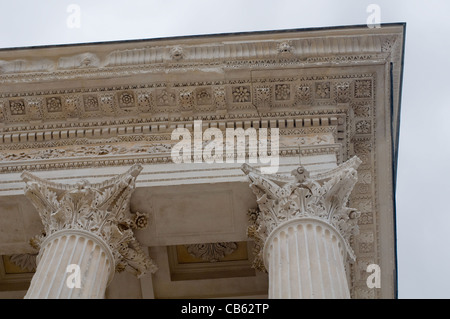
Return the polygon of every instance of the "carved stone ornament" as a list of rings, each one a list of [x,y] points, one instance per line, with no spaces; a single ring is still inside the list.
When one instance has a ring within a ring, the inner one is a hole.
[[[170,49],[170,57],[174,60],[180,60],[184,58],[185,56],[185,52],[184,52],[182,47],[180,46],[175,46]]]
[[[266,240],[273,230],[285,222],[293,219],[310,218],[315,218],[326,222],[337,230],[343,237],[350,260],[355,261],[355,256],[349,242],[351,236],[358,233],[357,220],[360,214],[357,210],[346,206],[352,190],[357,181],[357,174],[356,169],[361,163],[360,159],[356,156],[330,171],[316,176],[312,178],[307,170],[302,166],[292,171],[291,176],[285,175],[265,175],[245,164],[241,168],[251,181],[250,186],[257,198],[258,208],[249,211],[250,224],[247,230],[248,236],[255,240],[255,257],[253,267],[264,272],[263,250]]]
[[[225,256],[230,254],[237,249],[237,243],[233,242],[222,242],[218,243],[195,244],[185,245],[187,249],[188,253],[197,258],[203,259],[203,260],[211,262],[217,262],[224,258]]]
[[[57,149],[55,148],[33,150],[26,152],[0,152],[0,161],[9,161],[32,160],[60,158],[80,157],[89,156],[89,157],[96,156],[120,155],[127,154],[148,154],[165,153],[170,152],[172,146],[169,144],[156,143],[152,144],[148,143],[146,144],[140,144],[134,145],[128,148],[124,146],[104,144],[105,145],[94,145],[80,146],[72,148],[61,148]]]
[[[37,254],[18,254],[14,255],[10,255],[10,261],[17,266],[24,270],[32,272],[36,270],[36,260]]]
[[[291,42],[292,41],[284,41],[277,44],[277,51],[279,56],[284,58],[293,57],[294,48]]]
[[[100,65],[100,60],[97,55],[94,54],[89,52],[84,53],[73,56],[67,57],[61,57],[58,62],[58,68],[61,69],[72,69],[94,67],[99,67]]]
[[[58,231],[75,229],[88,231],[104,240],[110,248],[114,257],[116,271],[120,272],[126,270],[138,276],[138,277],[148,272],[155,272],[157,268],[150,258],[144,253],[134,236],[133,229],[141,229],[147,225],[147,216],[140,213],[134,214],[130,212],[130,198],[135,186],[135,180],[142,169],[142,165],[133,165],[128,171],[109,180],[99,183],[92,184],[85,180],[72,185],[54,183],[37,177],[25,171],[21,177],[26,182],[25,194],[31,201],[37,210],[44,225],[44,231],[42,235],[36,236],[29,241],[34,248],[39,249],[43,240]]]

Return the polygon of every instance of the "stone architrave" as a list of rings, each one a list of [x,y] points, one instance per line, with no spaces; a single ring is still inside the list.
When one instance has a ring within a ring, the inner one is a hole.
[[[258,209],[250,211],[250,224],[247,235],[255,240],[255,253],[254,268],[269,273],[269,298],[335,298],[339,299],[350,298],[350,294],[345,269],[346,257],[354,261],[355,257],[349,242],[351,236],[358,232],[357,218],[361,215],[357,210],[347,207],[347,201],[357,180],[357,168],[361,162],[356,156],[332,170],[310,178],[308,170],[301,166],[291,172],[293,176],[281,175],[264,175],[244,163],[242,169],[248,176],[251,182],[250,186],[257,198]]]
[[[139,165],[133,165],[128,171],[102,183],[92,184],[85,180],[72,185],[56,183],[39,178],[26,171],[21,175],[26,184],[25,193],[37,210],[44,225],[43,234],[35,237],[30,241],[33,247],[39,250],[36,273],[33,277],[25,298],[103,298],[107,286],[111,281],[116,271],[128,270],[139,277],[148,272],[155,272],[157,268],[141,248],[135,238],[132,230],[143,228],[147,225],[147,216],[139,213],[134,214],[130,212],[130,198],[135,186],[135,179],[143,168]]]

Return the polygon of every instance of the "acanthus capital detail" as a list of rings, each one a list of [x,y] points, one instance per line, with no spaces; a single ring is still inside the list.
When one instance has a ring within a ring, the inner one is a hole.
[[[309,221],[328,225],[337,235],[341,239],[350,260],[355,260],[355,256],[350,244],[350,237],[358,233],[359,229],[357,223],[360,212],[353,208],[347,207],[347,203],[352,190],[357,181],[357,168],[362,161],[356,156],[332,170],[312,177],[303,165],[291,172],[292,176],[284,175],[264,175],[244,163],[242,169],[251,182],[250,186],[257,198],[258,208],[249,210],[250,224],[247,231],[249,237],[255,241],[255,257],[253,267],[262,271],[267,271],[264,259],[264,247],[271,234],[281,227],[288,225],[292,221],[299,220]]]

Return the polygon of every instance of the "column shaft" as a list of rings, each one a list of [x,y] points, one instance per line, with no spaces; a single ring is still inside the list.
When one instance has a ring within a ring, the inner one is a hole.
[[[39,250],[37,269],[25,298],[104,298],[106,287],[113,277],[115,271],[127,270],[139,277],[149,271],[155,272],[157,268],[142,249],[134,236],[133,230],[145,228],[147,224],[147,214],[130,212],[130,200],[137,176],[142,169],[141,165],[134,164],[127,172],[102,182],[93,184],[85,180],[69,185],[45,180],[24,171],[21,176],[25,182],[25,194],[31,201],[37,210],[44,226],[43,232],[30,240],[32,247]]]
[[[95,299],[104,298],[104,294],[108,283],[111,280],[114,273],[114,260],[111,251],[102,239],[85,231],[75,230],[62,230],[52,235],[44,242],[38,258],[38,265],[25,298],[28,299],[38,299],[47,298],[51,299],[62,298],[66,299],[77,298]],[[76,283],[76,276],[79,276],[81,284],[79,288],[73,285]],[[76,268],[66,269],[70,265],[74,265],[79,268],[79,272]]]
[[[344,257],[345,251],[342,236],[330,225],[322,221],[310,218],[301,218],[292,220],[277,227],[271,234],[266,242],[264,249],[264,261],[269,274],[269,298],[281,298],[285,299],[296,298],[330,298],[345,299],[350,298],[349,290],[344,265]]]

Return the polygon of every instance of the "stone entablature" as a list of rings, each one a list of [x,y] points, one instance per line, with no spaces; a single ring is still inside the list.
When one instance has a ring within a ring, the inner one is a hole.
[[[348,268],[351,297],[364,298],[391,297],[394,253],[393,223],[392,192],[392,165],[396,144],[404,35],[402,25],[386,25],[378,30],[363,27],[166,39],[85,45],[22,49],[0,51],[0,171],[3,178],[0,188],[3,195],[18,195],[23,189],[19,176],[23,169],[47,175],[53,180],[65,182],[78,176],[100,180],[112,174],[107,169],[125,169],[136,163],[146,166],[136,183],[140,188],[181,183],[242,182],[246,179],[237,165],[230,167],[211,166],[193,170],[185,165],[176,167],[169,155],[174,143],[170,137],[175,128],[193,129],[193,120],[202,120],[204,128],[279,128],[282,173],[287,173],[300,163],[317,174],[357,155],[361,162],[349,205],[362,213],[358,221],[360,233],[349,240],[357,261]],[[382,290],[371,290],[366,287],[364,275],[367,264],[377,263],[384,269]],[[243,239],[230,236],[217,240],[230,242]],[[22,253],[11,246],[6,248],[12,253]],[[214,238],[208,237],[207,242],[214,242]]]
[[[382,32],[373,34],[368,30],[356,35],[345,30],[324,31],[325,37],[321,37],[321,32],[282,33],[277,35],[278,40],[269,40],[262,33],[249,41],[224,37],[216,39],[198,38],[195,44],[180,44],[181,41],[167,40],[146,44],[139,42],[112,45],[117,51],[105,45],[75,47],[75,52],[94,48],[95,53],[84,52],[67,57],[64,48],[39,48],[42,59],[29,59],[25,48],[22,58],[16,51],[17,60],[3,59],[0,51],[1,70],[0,83],[8,84],[8,89],[0,90],[0,144],[45,143],[51,141],[57,145],[73,138],[91,140],[112,138],[126,134],[161,133],[195,119],[229,123],[240,119],[249,120],[286,117],[290,119],[297,114],[313,120],[319,106],[325,107],[370,99],[376,90],[372,74],[351,73],[337,76],[324,75],[317,71],[310,75],[295,70],[321,67],[370,65],[395,60],[400,54],[401,38],[387,27]],[[43,86],[42,90],[23,90],[23,82],[35,83],[35,87]],[[93,81],[84,89],[76,82],[80,79]],[[58,81],[50,91],[45,81]],[[173,59],[174,47],[179,54]],[[139,74],[148,74],[157,73],[143,78]],[[115,78],[101,82],[96,79]],[[130,81],[130,76],[140,79]]]
[[[302,110],[310,117],[314,117],[315,112],[310,108],[350,103],[353,99],[359,101],[373,97],[374,84],[371,78],[373,74],[322,75],[318,74],[309,76],[300,75],[289,70],[275,70],[280,74],[276,77],[268,74],[256,76],[246,73],[234,80],[205,80],[193,83],[185,82],[167,82],[94,88],[78,89],[66,89],[0,95],[0,122],[7,133],[18,134],[17,138],[2,136],[1,143],[36,141],[73,137],[73,134],[84,136],[79,130],[88,127],[118,125],[116,131],[96,130],[89,133],[88,137],[98,138],[109,133],[123,134],[127,124],[137,125],[148,122],[156,123],[147,127],[150,131],[162,132],[169,127],[158,122],[171,122],[182,124],[193,119],[199,119],[215,121],[231,121],[252,116],[267,118],[281,115],[288,116],[294,110]],[[20,131],[26,128],[35,132],[44,129],[65,129],[69,132],[43,135],[20,135]],[[142,117],[138,120],[129,118],[137,115]],[[67,121],[65,125],[54,123]],[[234,74],[234,70],[226,73]]]

